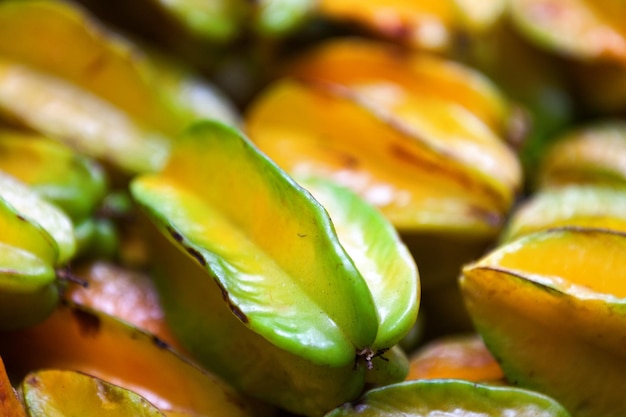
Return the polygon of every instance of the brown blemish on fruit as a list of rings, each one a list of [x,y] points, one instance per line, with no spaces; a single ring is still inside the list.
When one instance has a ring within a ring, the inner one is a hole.
[[[19,219],[18,220],[22,221],[27,222],[27,219],[22,216],[23,215],[18,214],[15,216]]]
[[[73,309],[72,314],[78,325],[80,334],[84,336],[95,336],[99,333],[101,325],[100,318],[94,314],[86,311],[77,309]]]
[[[232,302],[226,289],[222,285],[219,281],[215,280],[215,281],[219,288],[223,299],[226,303],[231,311],[242,323],[247,324],[249,323],[249,319],[243,311],[236,305]]]
[[[242,322],[245,324],[249,323],[249,319],[248,318],[239,307],[235,305],[231,302],[228,303],[230,309],[235,316]]]
[[[176,230],[173,227],[169,226],[167,228],[168,233],[171,235],[174,240],[180,243],[182,243],[183,239],[183,236]]]
[[[202,255],[199,251],[193,248],[186,246],[184,246],[186,251],[194,258],[203,266],[206,266],[206,261]]]
[[[161,339],[157,336],[156,335],[152,335],[151,339],[153,344],[160,349],[169,349],[170,347],[170,345]]]
[[[206,261],[200,252],[194,248],[190,247],[191,246],[185,244],[183,235],[172,227],[168,225],[167,230],[168,232],[176,242],[180,243],[186,251],[202,265],[202,266],[206,266]]]

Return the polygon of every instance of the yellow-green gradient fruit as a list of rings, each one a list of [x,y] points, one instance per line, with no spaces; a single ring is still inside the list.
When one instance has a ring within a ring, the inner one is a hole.
[[[20,386],[26,410],[30,417],[69,416],[117,417],[133,416],[142,417],[165,417],[158,409],[144,398],[131,391],[86,374],[68,370],[40,370],[30,373],[25,377]]]
[[[489,349],[501,364],[508,380],[511,384],[533,389],[551,396],[563,404],[574,416],[585,417],[600,416],[613,417],[622,416],[626,412],[621,387],[625,383],[626,363],[623,347],[626,325],[624,281],[625,277],[621,263],[626,256],[626,234],[605,229],[581,228],[562,228],[543,231],[523,236],[499,247],[489,254],[464,268],[461,285],[468,309],[477,328]]]
[[[509,387],[499,387],[450,379],[447,380],[409,381],[374,389],[366,393],[357,401],[341,406],[329,413],[324,417],[347,417],[351,416],[374,417],[386,417],[405,416],[409,417],[470,416],[503,417],[507,416],[526,417],[569,417],[570,415],[563,407],[551,398],[531,391]]]

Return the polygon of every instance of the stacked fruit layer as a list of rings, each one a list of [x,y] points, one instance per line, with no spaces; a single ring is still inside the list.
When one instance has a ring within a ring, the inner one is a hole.
[[[205,3],[189,1],[3,0],[0,9],[0,416],[330,416],[501,416],[624,417],[626,406],[620,389],[626,382],[626,282],[626,169],[626,7],[618,1],[538,0],[353,1],[219,0]]]

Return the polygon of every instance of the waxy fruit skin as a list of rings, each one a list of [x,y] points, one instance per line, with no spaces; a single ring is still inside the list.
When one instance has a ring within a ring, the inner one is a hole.
[[[367,391],[359,400],[344,405],[328,413],[324,417],[389,417],[402,416],[411,417],[468,416],[502,417],[506,416],[527,417],[570,417],[569,413],[559,404],[549,397],[531,391],[513,387],[503,387],[474,383],[457,379],[412,380]]]
[[[143,417],[165,417],[158,409],[144,398],[131,391],[86,374],[69,370],[40,370],[28,374],[23,380],[20,387],[28,417],[73,416],[110,417],[124,417],[128,416]]]
[[[475,325],[489,349],[501,364],[507,380],[512,384],[545,393],[560,402],[576,417],[622,417],[626,411],[621,388],[626,382],[626,359],[623,348],[626,325],[626,293],[624,289],[624,269],[619,266],[626,256],[626,234],[606,229],[578,227],[562,227],[531,233],[502,245],[480,259],[464,267],[460,283],[467,307]]]
[[[419,281],[415,266],[381,217],[372,217],[372,226],[380,227],[379,242],[372,250],[400,251],[396,255],[372,259],[376,262],[395,259],[396,267],[381,275],[375,271],[385,263],[369,269],[372,287],[357,268],[367,264],[363,259],[353,260],[344,248],[327,212],[313,196],[262,154],[239,131],[214,122],[203,122],[194,126],[179,140],[165,169],[160,174],[139,176],[131,185],[131,192],[161,232],[149,239],[154,245],[155,275],[168,319],[175,334],[200,362],[224,377],[245,392],[294,412],[309,415],[317,415],[355,397],[363,389],[370,361],[385,352],[409,330],[417,313]],[[376,382],[402,379],[406,373],[406,358],[393,352],[391,361],[377,360]],[[378,299],[378,306],[371,291],[384,291],[381,278],[398,281],[406,289],[401,301],[394,304]],[[399,313],[400,326],[381,331],[380,346],[376,341],[380,318]],[[353,243],[351,253],[363,257],[362,248]],[[344,237],[359,237],[354,230],[344,229]],[[348,216],[365,215],[369,212],[363,207]],[[347,213],[334,212],[338,220]],[[353,208],[359,207],[358,199],[351,202]],[[241,359],[232,362],[233,355]]]
[[[42,369],[74,370],[83,372],[137,393],[162,410],[169,410],[201,415],[218,415],[226,417],[270,416],[273,408],[242,395],[217,376],[206,371],[153,335],[114,317],[80,305],[65,301],[60,303],[48,318],[35,326],[20,330],[0,333],[0,355],[5,361],[8,373],[20,381],[31,372]]]

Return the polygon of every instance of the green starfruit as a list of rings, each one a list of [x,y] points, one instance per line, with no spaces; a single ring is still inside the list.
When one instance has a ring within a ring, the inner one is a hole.
[[[42,320],[52,311],[58,300],[58,289],[55,284],[56,277],[54,267],[57,262],[59,251],[58,246],[52,237],[39,225],[29,221],[18,211],[4,199],[0,197],[0,229],[2,233],[0,237],[0,328],[9,329],[29,326]]]
[[[234,129],[212,122],[197,124],[179,141],[165,169],[160,174],[140,176],[131,183],[131,192],[161,231],[152,238],[158,258],[157,281],[167,315],[178,338],[204,364],[224,376],[245,391],[298,413],[314,416],[356,396],[363,387],[372,360],[402,338],[414,323],[418,301],[417,272],[406,251],[388,225],[350,194],[334,202],[338,225],[341,218],[357,222],[350,228],[335,227],[323,206]],[[396,282],[406,293],[394,303],[381,297]],[[311,182],[313,188],[328,195],[338,192],[332,186]],[[372,223],[371,230],[358,232],[358,224],[366,224],[358,216]],[[352,240],[342,247],[342,234]],[[233,355],[240,357],[237,361],[227,360]],[[359,241],[371,242],[371,249]],[[380,242],[369,241],[376,235]]]
[[[91,215],[104,196],[107,185],[103,168],[93,161],[76,153],[65,145],[36,134],[7,130],[2,130],[0,134],[0,170],[9,174],[23,182],[45,199],[63,209],[73,222],[80,222]]]
[[[58,258],[54,260],[54,265],[62,265],[66,263],[74,256],[76,249],[76,243],[71,220],[62,210],[44,200],[33,190],[23,183],[12,176],[0,171],[0,197],[13,207],[25,218],[43,227],[54,239],[58,247]]]
[[[451,379],[445,380],[411,381],[387,386],[369,391],[358,401],[344,405],[329,413],[324,417],[347,417],[351,416],[374,417],[393,417],[397,416],[416,417],[465,416],[505,417],[509,416],[524,417],[569,417],[570,415],[561,405],[551,398],[532,391],[509,387],[498,387]]]

